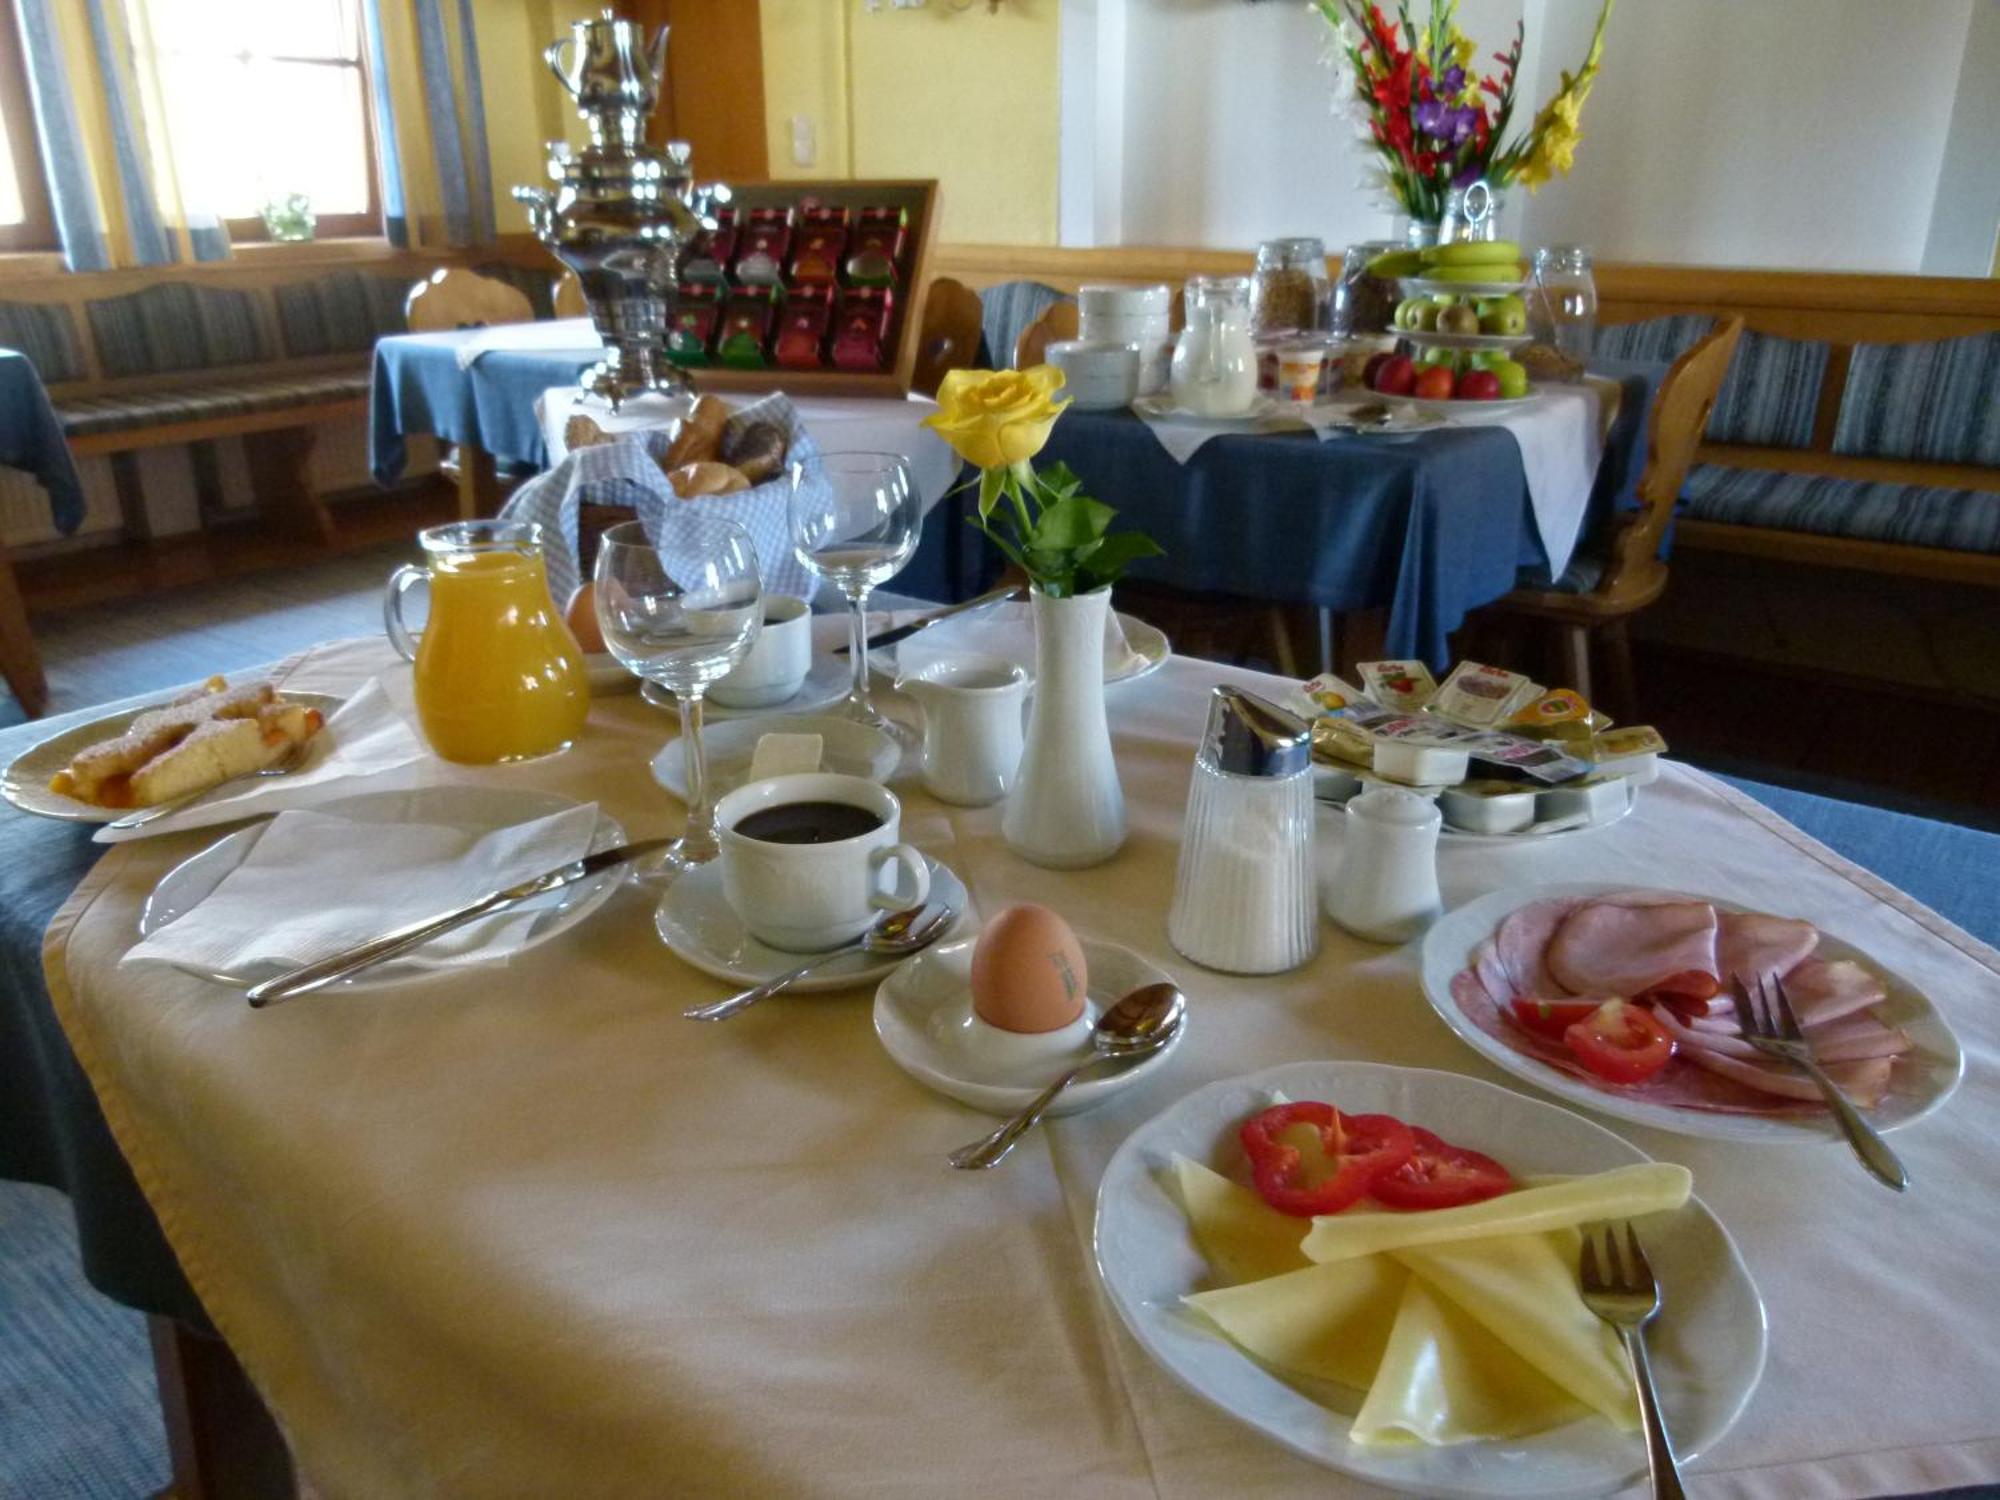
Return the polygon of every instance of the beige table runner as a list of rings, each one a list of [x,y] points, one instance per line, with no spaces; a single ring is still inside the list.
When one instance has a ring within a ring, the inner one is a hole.
[[[788,1000],[719,1027],[681,1021],[680,1007],[726,988],[678,963],[652,936],[648,895],[629,886],[583,927],[494,971],[459,973],[391,994],[318,997],[253,1014],[235,994],[177,974],[116,968],[154,881],[211,835],[192,833],[113,849],[51,925],[46,964],[58,1011],[189,1277],[293,1438],[305,1470],[327,1496],[1360,1496],[1376,1492],[1267,1444],[1171,1384],[1116,1326],[1095,1285],[1088,1242],[1095,1184],[1111,1152],[1136,1125],[1199,1084],[1294,1059],[1353,1057],[1502,1078],[1452,1037],[1419,996],[1413,954],[1364,946],[1328,927],[1319,960],[1295,974],[1248,981],[1207,974],[1172,953],[1163,936],[1193,741],[1214,681],[1272,684],[1251,674],[1180,660],[1109,696],[1134,828],[1125,853],[1100,870],[1055,875],[1006,854],[994,810],[946,810],[904,785],[913,837],[960,872],[984,910],[1028,897],[1058,906],[1086,933],[1141,949],[1194,996],[1193,1032],[1161,1077],[1034,1136],[1000,1172],[963,1176],[941,1159],[988,1122],[906,1079],[873,1042],[866,992]],[[1759,1149],[1615,1127],[1653,1155],[1684,1162],[1741,1247],[1771,1312],[1771,1361],[1749,1413],[1696,1471],[1694,1494],[1771,1499],[1887,1493],[2000,1479],[2000,1305],[1988,1287],[2000,1226],[2000,958],[1707,777],[1675,766],[1615,828],[1530,849],[1451,848],[1442,865],[1450,903],[1507,883],[1603,878],[1684,886],[1814,919],[1927,987],[1966,1043],[1970,1075],[1943,1115],[1896,1138],[1918,1186],[1900,1201],[1869,1181],[1837,1146]],[[644,775],[668,720],[632,697],[599,701],[582,745],[546,763],[451,776],[596,797],[638,837],[672,828],[679,807]],[[318,652],[293,677],[298,686],[339,692],[393,666],[377,642]]]

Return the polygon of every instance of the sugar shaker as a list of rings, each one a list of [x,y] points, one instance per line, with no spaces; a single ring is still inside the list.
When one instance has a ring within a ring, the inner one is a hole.
[[[1406,788],[1376,785],[1348,802],[1340,853],[1325,887],[1326,914],[1354,935],[1379,943],[1401,943],[1423,932],[1442,910],[1436,867],[1436,850],[1441,824],[1441,812],[1431,799]]]
[[[1205,735],[1195,760],[1168,934],[1174,948],[1194,962],[1229,973],[1274,973],[1300,966],[1318,950],[1310,728],[1301,718],[1262,698],[1233,687],[1219,685],[1213,692]]]

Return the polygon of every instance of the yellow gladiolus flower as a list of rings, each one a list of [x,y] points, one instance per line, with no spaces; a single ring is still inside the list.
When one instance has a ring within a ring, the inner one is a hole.
[[[1070,402],[1053,399],[1066,381],[1063,372],[1047,364],[1020,371],[947,371],[937,392],[938,412],[924,419],[924,424],[939,434],[962,459],[984,470],[1008,468],[1028,461],[1045,446],[1054,423]]]

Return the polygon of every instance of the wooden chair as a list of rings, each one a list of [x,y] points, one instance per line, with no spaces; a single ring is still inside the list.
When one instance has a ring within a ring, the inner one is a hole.
[[[1545,621],[1559,631],[1563,667],[1573,688],[1589,700],[1592,696],[1590,655],[1593,639],[1601,642],[1615,705],[1621,716],[1635,713],[1636,698],[1627,625],[1630,617],[1659,598],[1667,585],[1668,567],[1657,555],[1745,321],[1739,316],[1721,324],[1677,360],[1665,378],[1650,416],[1645,466],[1637,485],[1638,507],[1618,514],[1603,537],[1583,543],[1581,569],[1574,563],[1568,576],[1587,586],[1567,590],[1559,586],[1518,588],[1487,608],[1494,614]],[[1601,574],[1591,583],[1587,575],[1601,563]]]
[[[533,307],[526,295],[503,282],[460,267],[447,267],[434,272],[412,288],[405,302],[406,321],[411,332],[434,332],[535,320]]]
[[[552,299],[554,315],[558,320],[589,316],[589,308],[579,279],[574,271],[566,269],[553,283]]]
[[[1013,364],[1015,369],[1026,369],[1046,362],[1046,349],[1050,343],[1078,338],[1079,331],[1079,306],[1071,299],[1051,305],[1021,333],[1015,347]]]
[[[952,278],[933,279],[925,296],[918,346],[911,384],[912,390],[934,397],[946,371],[972,367],[977,360],[981,335],[982,306],[976,293]]]

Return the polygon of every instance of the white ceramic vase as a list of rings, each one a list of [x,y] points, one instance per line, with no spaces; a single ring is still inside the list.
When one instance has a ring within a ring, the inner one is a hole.
[[[1027,742],[1016,781],[1003,809],[1002,830],[1009,848],[1032,863],[1058,869],[1083,868],[1103,862],[1117,853],[1126,837],[1125,811],[1104,706],[1103,662],[1109,587],[1060,600],[1033,590],[1031,597],[1036,636],[1035,679]]]

